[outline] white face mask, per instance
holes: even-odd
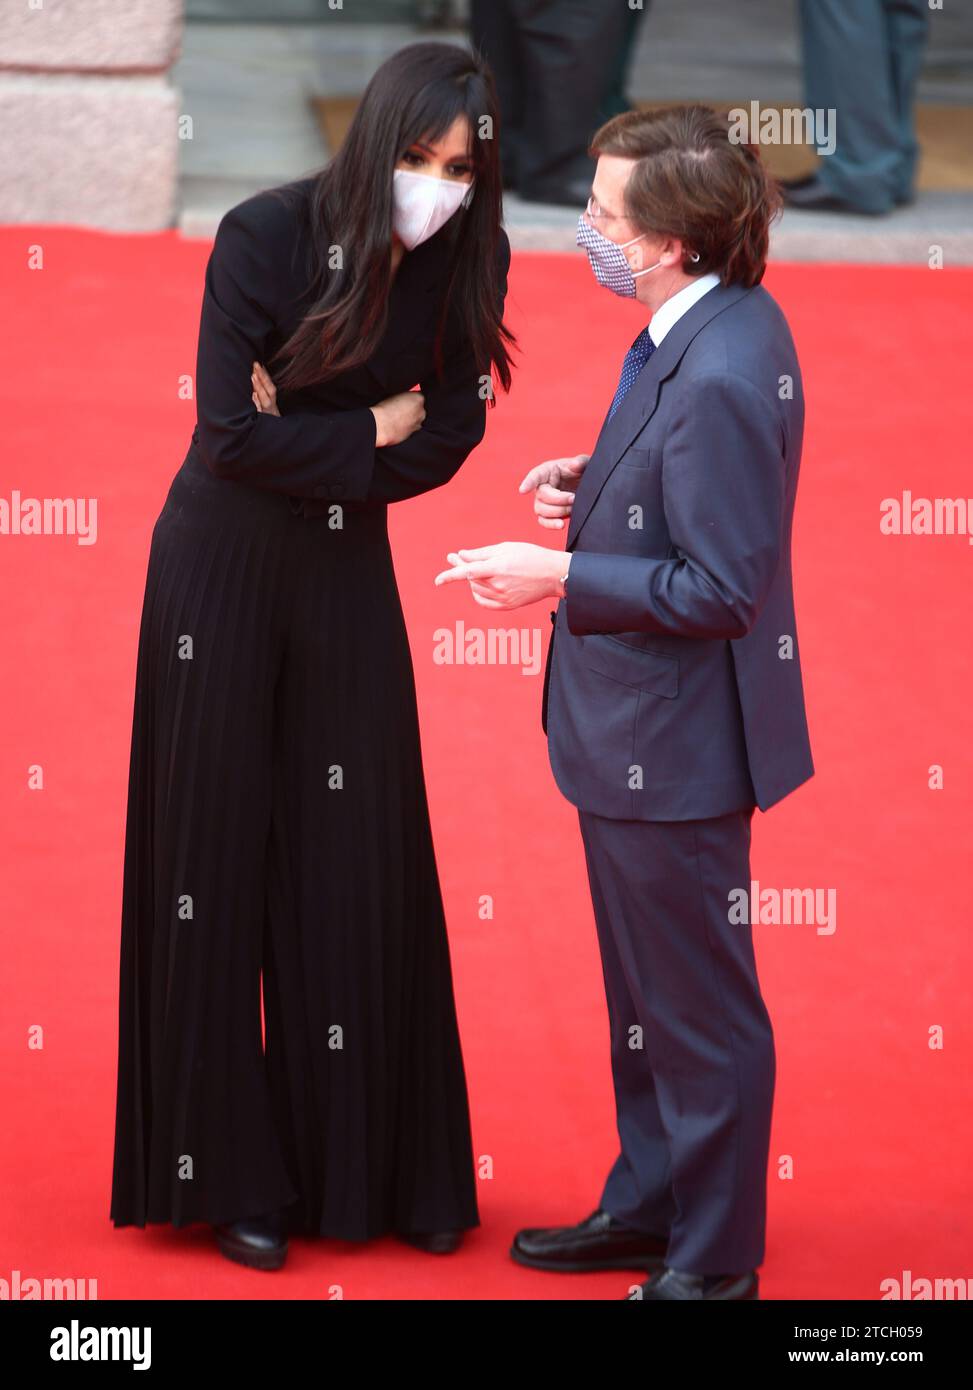
[[[473,184],[398,169],[393,172],[393,227],[407,249],[411,250],[434,235],[456,213]]]

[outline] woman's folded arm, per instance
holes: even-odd
[[[421,427],[401,443],[376,449],[374,466],[367,495],[369,500],[389,503],[420,495],[448,482],[483,436],[485,429],[486,403],[483,383],[478,375],[472,355],[468,353],[447,367],[442,383],[431,376],[420,383],[425,399],[426,418]]]
[[[272,219],[254,216],[259,203],[254,199],[228,211],[221,220],[206,269],[198,345],[196,379],[198,446],[203,459],[214,475],[293,495],[359,501],[367,498],[375,459],[376,422],[368,407],[321,414],[297,411],[280,416],[258,411],[252,399],[251,374],[253,361],[265,362],[267,345],[276,326],[274,254],[286,254],[286,229],[282,229],[280,248],[275,248]]]

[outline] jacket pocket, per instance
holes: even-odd
[[[678,696],[679,674],[678,658],[631,645],[608,634],[583,636],[583,657],[586,665],[592,670],[617,683],[670,699]]]
[[[622,465],[639,468],[648,468],[653,463],[654,450],[646,447],[632,446],[622,455],[619,461]]]

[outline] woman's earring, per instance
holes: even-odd
[[[698,263],[700,259],[700,253],[693,253],[690,259],[694,263]]]

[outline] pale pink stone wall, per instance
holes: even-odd
[[[5,0],[0,7],[0,121],[4,152],[0,167],[0,221],[79,224],[123,231],[151,231],[172,225],[177,207],[179,95],[167,74],[180,53],[183,23],[183,0]]]

